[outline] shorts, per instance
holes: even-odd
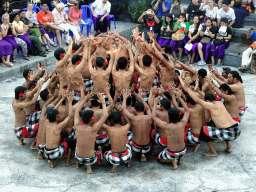
[[[14,130],[15,136],[20,139],[23,138],[30,138],[35,137],[38,131],[39,125],[37,122],[36,124],[30,125],[26,125],[16,128],[15,126]]]
[[[244,114],[246,110],[246,108],[239,108],[239,115],[241,118]]]
[[[128,131],[127,135],[127,139],[131,142],[133,136],[133,132],[132,131]]]
[[[35,112],[27,116],[26,119],[27,122],[25,123],[28,125],[32,125],[38,123],[39,123],[40,118],[41,114],[41,111],[36,111],[38,112]]]
[[[104,155],[105,158],[107,162],[108,162],[113,165],[120,165],[121,163],[121,161],[125,163],[126,164],[130,161],[132,157],[132,153],[130,144],[128,143],[125,145],[127,146],[127,150],[125,152],[119,153],[112,153],[110,149],[110,151],[106,151]]]
[[[227,128],[219,129],[215,127],[207,126],[203,126],[203,129],[202,127],[200,135],[199,139],[202,141],[209,142],[213,140],[217,140],[230,141],[235,140],[241,133],[241,128],[239,127],[239,123],[237,123],[233,125],[232,126]]]
[[[36,147],[38,150],[38,151],[43,153],[45,148],[45,145],[43,145],[39,144],[36,140]]]
[[[151,145],[150,144],[146,145],[139,145],[135,144],[132,140],[131,142],[131,146],[133,151],[139,153],[145,154],[149,152],[151,148]]]
[[[151,137],[155,142],[156,144],[164,148],[168,147],[167,146],[167,140],[163,138],[160,137],[159,132],[155,129],[154,128],[151,132]]]
[[[97,161],[99,165],[100,163],[100,162],[103,158],[101,153],[99,151],[95,151],[93,156],[88,158],[79,158],[76,153],[75,151],[75,156],[76,160],[80,163],[79,164],[89,165],[88,166],[95,164]]]
[[[102,134],[97,134],[96,137],[96,141],[95,142],[96,146],[109,146],[110,144],[110,140],[107,134],[107,132],[103,132]]]
[[[189,127],[188,129],[187,127],[184,133],[184,141],[185,143],[194,144],[198,144],[200,143],[199,136],[201,135],[196,134],[191,132],[191,128]]]
[[[68,149],[68,145],[67,142],[62,142],[57,148],[53,149],[49,149],[45,148],[44,153],[44,157],[51,160],[55,159],[59,159],[60,158],[66,154]]]
[[[88,92],[93,90],[94,86],[93,84],[93,80],[91,78],[89,79],[84,79],[84,82],[86,87],[86,91],[88,94]]]
[[[187,151],[186,147],[180,151],[170,151],[166,148],[161,152],[160,153],[157,158],[159,159],[157,160],[173,160],[181,158],[186,152]]]

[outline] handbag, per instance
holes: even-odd
[[[216,39],[213,41],[213,45],[214,44],[217,46],[224,44],[226,41],[223,39]]]
[[[184,30],[181,29],[172,34],[172,40],[179,41],[184,39],[185,37]]]
[[[206,44],[210,43],[211,39],[210,37],[203,37],[200,42]]]
[[[171,35],[171,31],[168,31],[168,32],[164,30],[162,31],[160,31],[160,36],[163,37],[170,37]]]

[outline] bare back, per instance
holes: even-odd
[[[25,112],[23,108],[17,107],[16,103],[18,102],[15,98],[12,103],[13,110],[15,115],[15,127],[20,127],[25,125],[26,123],[26,116]]]
[[[185,148],[184,135],[184,131],[185,127],[184,127],[183,123],[179,122],[175,124],[172,123],[167,125],[168,127],[168,129],[166,129],[167,137],[167,146],[168,150],[173,151],[179,151]]]
[[[204,109],[201,105],[197,104],[192,108],[189,108],[190,114],[189,118],[190,122],[191,132],[196,134],[200,134],[201,128],[206,124],[205,119]]]
[[[60,135],[61,129],[57,129],[57,124],[56,122],[52,123],[48,122],[50,121],[48,119],[46,123],[45,122],[46,138],[46,148],[49,149],[53,149],[59,146],[60,139]]]
[[[239,82],[236,84],[240,87],[239,88],[237,92],[234,92],[234,94],[236,97],[239,109],[240,108],[245,108],[245,94],[243,84],[240,82]],[[231,88],[232,90],[232,87]]]
[[[145,91],[146,90],[150,90],[154,81],[156,73],[156,71],[155,67],[151,66],[149,67],[148,67],[141,72],[140,75],[141,80],[140,81],[140,88]]]
[[[168,111],[163,111],[157,110],[156,115],[159,119],[165,122],[169,123],[169,120]],[[166,130],[159,127],[158,130],[160,137],[164,139],[168,139],[167,138],[166,134],[167,136]]]
[[[166,88],[170,86],[172,87],[174,84],[174,80],[175,68],[174,68],[171,70],[166,67],[162,67],[161,72],[160,70],[160,75],[161,83],[164,88]]]
[[[98,91],[102,93],[105,93],[105,88],[108,87],[109,84],[110,72],[106,71],[102,69],[98,69],[97,71],[93,71],[93,73],[91,73],[91,76],[94,84],[94,88]]]
[[[133,73],[129,71],[123,70],[118,70],[120,71],[116,71],[112,73],[113,77],[113,79],[115,83],[116,94],[122,93],[120,92],[124,89],[128,89],[130,88],[130,84]]]
[[[39,127],[37,135],[37,142],[42,145],[45,145],[46,143],[46,130],[45,125],[47,121],[47,120],[46,116],[42,115],[40,117],[39,123]]]

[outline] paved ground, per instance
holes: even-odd
[[[184,157],[184,161],[175,172],[172,170],[172,166],[159,164],[156,159],[157,155],[148,157],[148,162],[139,162],[137,158],[133,158],[131,168],[127,169],[124,165],[118,168],[118,173],[114,174],[109,173],[111,168],[107,165],[105,161],[100,165],[93,166],[94,175],[87,175],[86,168],[76,169],[74,164],[67,168],[62,160],[57,161],[55,169],[48,168],[46,160],[37,160],[37,151],[28,149],[32,139],[25,139],[25,146],[20,146],[13,132],[14,120],[14,114],[12,110],[11,103],[14,97],[14,88],[22,84],[23,80],[20,75],[0,82],[0,122],[2,126],[0,134],[0,191],[72,191],[157,191],[176,192],[199,191],[201,192],[206,191],[256,191],[256,152],[255,148],[256,140],[256,129],[254,129],[256,122],[255,118],[256,106],[256,93],[254,81],[256,81],[256,76],[248,74],[243,74],[246,96],[246,102],[248,107],[241,125],[242,129],[242,133],[240,137],[232,143],[234,150],[232,154],[227,154],[223,151],[225,147],[225,143],[216,143],[215,146],[220,156],[213,158],[204,157],[201,153],[207,149],[206,143],[202,144],[197,153],[192,153],[190,147]],[[157,148],[156,153],[160,153],[160,148]]]

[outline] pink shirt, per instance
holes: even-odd
[[[82,10],[81,9],[77,12],[75,12],[75,8],[73,7],[71,7],[70,10],[71,14],[71,18],[74,20],[78,20],[80,18],[78,17],[82,15]]]

